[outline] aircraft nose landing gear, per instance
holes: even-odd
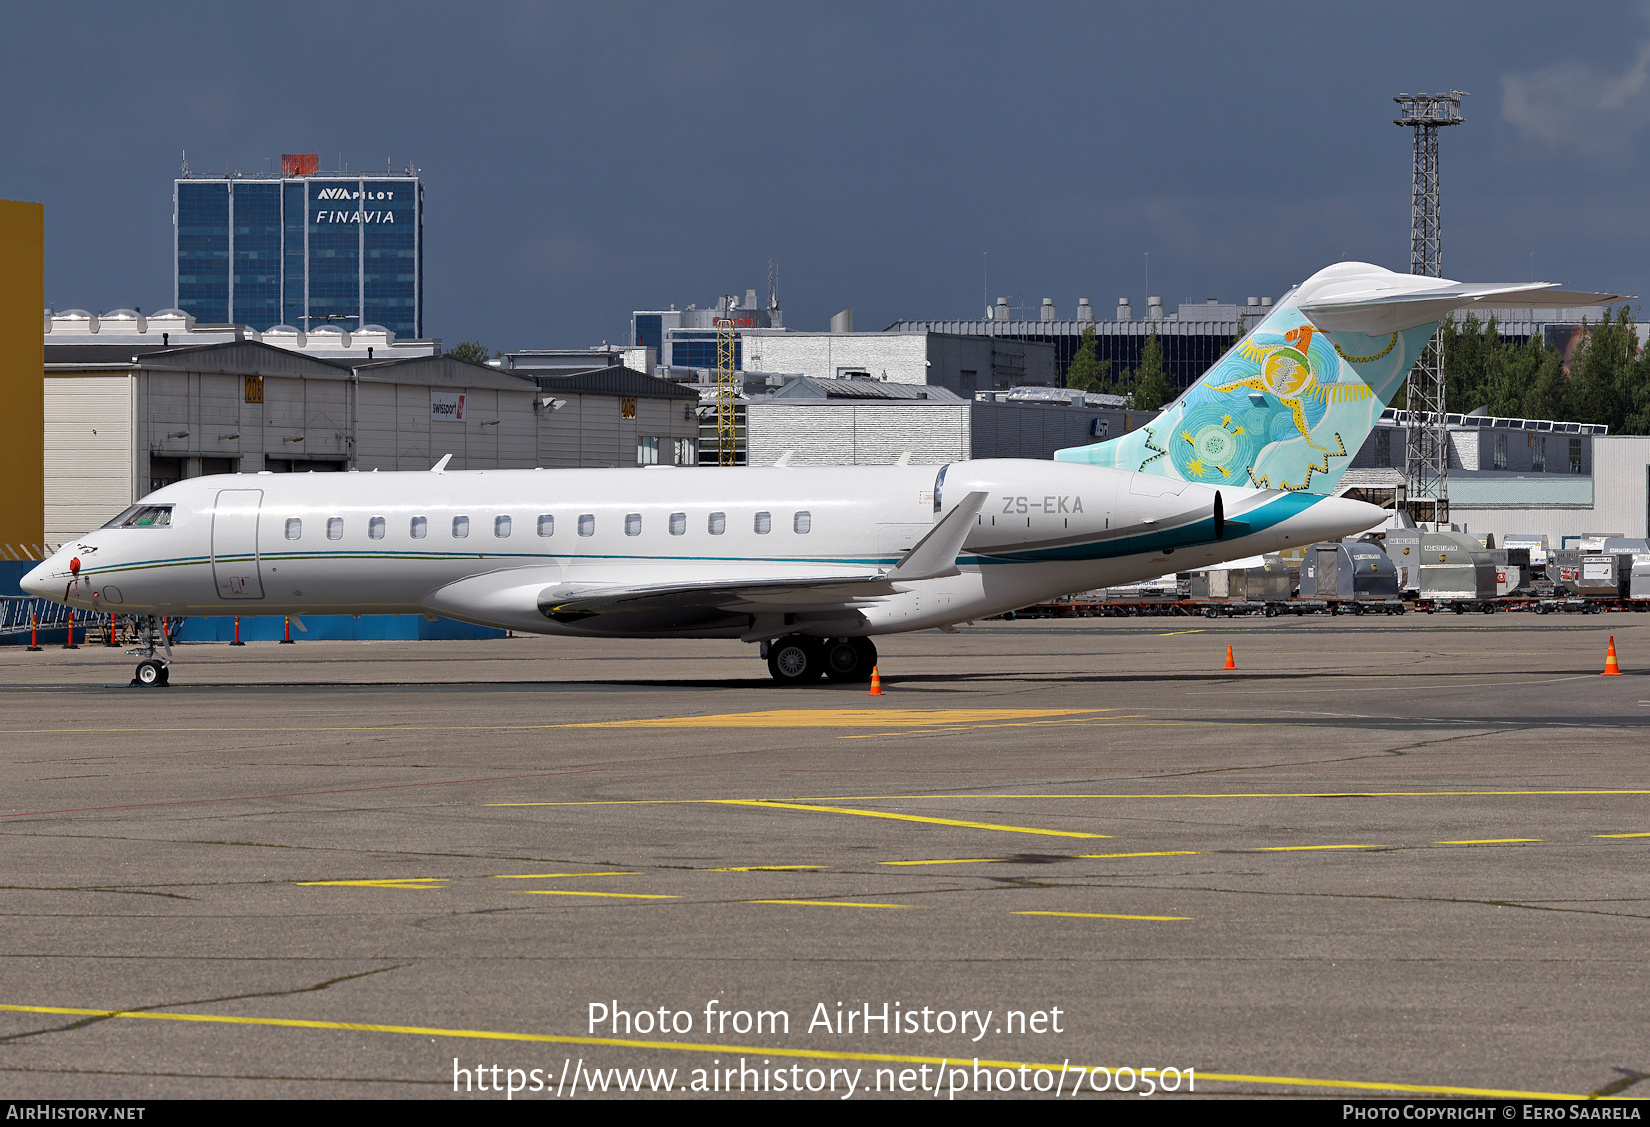
[[[169,668],[172,657],[169,636],[157,623],[155,616],[145,616],[139,620],[139,646],[127,653],[143,658],[136,667],[135,673],[130,685],[136,687],[163,687],[169,685]],[[166,655],[164,659],[158,658],[154,640],[158,632]]]

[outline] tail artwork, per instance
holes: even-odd
[[[1096,464],[1194,482],[1329,495],[1445,317],[1461,308],[1570,308],[1619,301],[1618,295],[1559,291],[1555,283],[1471,284],[1392,272],[1367,263],[1343,262],[1320,271],[1286,295],[1273,311],[1150,424],[1111,441],[1057,451],[1056,460]]]

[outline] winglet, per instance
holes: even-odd
[[[975,519],[988,496],[987,491],[975,491],[970,493],[948,514],[924,536],[886,576],[889,581],[910,581],[942,577],[959,574],[956,560],[971,527],[968,522]]]
[[[449,453],[441,458],[432,468],[430,472],[435,473],[442,473],[452,458],[452,454]]]

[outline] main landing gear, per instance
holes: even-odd
[[[130,685],[136,687],[163,687],[169,685],[169,668],[172,658],[170,641],[166,632],[159,624],[155,616],[144,616],[138,620],[139,646],[127,653],[143,658],[136,667],[135,673]],[[165,655],[159,659],[154,641],[158,633]]]
[[[869,681],[877,659],[876,647],[867,637],[823,639],[799,635],[790,635],[775,640],[767,645],[767,661],[774,680],[782,685],[800,685],[814,682],[823,676],[840,683],[863,683]]]

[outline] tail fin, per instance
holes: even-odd
[[[1445,316],[1459,308],[1577,307],[1618,300],[1617,295],[1557,291],[1554,284],[1462,284],[1434,278],[1399,274],[1366,263],[1344,262],[1322,270],[1286,296],[1267,317],[1149,425],[1114,440],[1057,451],[1056,460],[1104,465],[1190,481],[1330,494]]]

